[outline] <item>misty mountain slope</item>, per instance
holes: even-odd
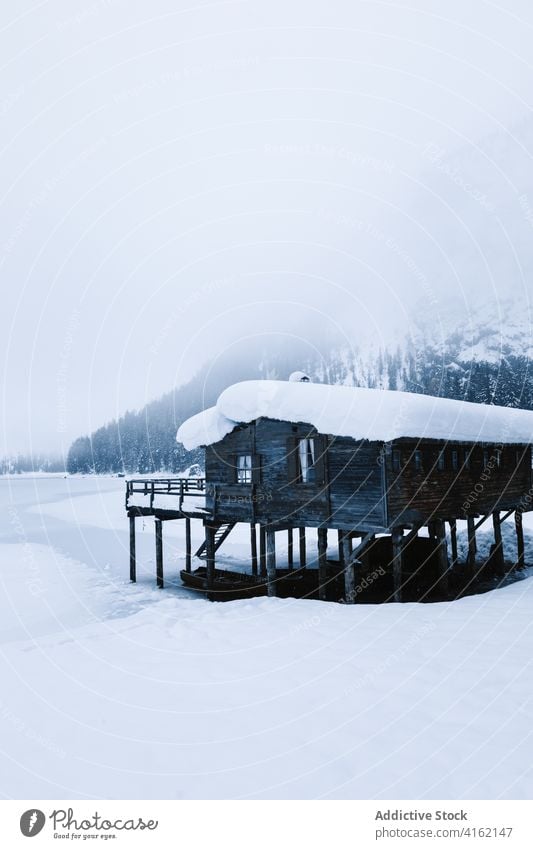
[[[151,402],[137,412],[130,412],[100,428],[90,435],[77,438],[69,449],[67,467],[69,472],[138,472],[177,471],[204,459],[201,451],[186,452],[175,440],[177,428],[186,418],[214,404],[222,390],[232,383],[242,380],[263,378],[286,379],[296,368],[306,370],[315,381],[364,385],[371,378],[368,365],[354,349],[333,354],[328,338],[314,339],[312,343],[290,337],[277,339],[275,345],[268,345],[259,339],[248,339],[234,345],[215,360],[201,367],[195,377],[184,385]]]
[[[394,349],[360,351],[326,338],[312,344],[291,339],[272,347],[257,340],[249,340],[233,347],[215,361],[202,367],[194,379],[136,412],[129,412],[119,419],[74,442],[69,452],[67,465],[70,472],[111,472],[146,473],[162,471],[176,472],[202,460],[202,451],[187,452],[175,440],[176,429],[186,418],[213,404],[225,386],[241,380],[261,378],[287,379],[292,370],[303,369],[317,382],[396,389],[486,403],[492,403],[533,409],[533,376],[529,354],[531,350],[531,330],[527,316],[510,300],[502,305],[486,304],[477,316],[466,316],[456,304],[449,304],[440,314],[439,334],[435,334],[431,315],[419,315],[413,333]]]

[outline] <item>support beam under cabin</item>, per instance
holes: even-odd
[[[156,580],[158,588],[164,588],[163,562],[163,549],[162,526],[162,520],[155,518],[156,560]]]
[[[260,576],[265,578],[267,573],[266,554],[266,530],[264,526],[260,524],[259,536],[259,540],[260,544],[259,548],[260,552],[259,554]]]
[[[445,523],[443,520],[435,520],[434,527],[435,536],[438,541],[438,545],[437,554],[438,552],[439,591],[447,596],[449,589],[449,562]]]
[[[451,567],[454,568],[458,561],[458,551],[457,528],[457,523],[456,519],[451,519],[449,523],[450,529],[451,548],[452,554],[452,560]]]
[[[287,552],[288,566],[289,571],[292,571],[294,566],[294,537],[293,528],[288,528]]]
[[[470,575],[473,576],[476,568],[476,556],[477,552],[476,533],[475,522],[474,517],[468,516],[467,521],[468,547],[467,566]]]
[[[525,568],[525,548],[523,526],[523,515],[521,510],[515,510],[515,525],[517,541],[517,557],[516,568],[521,570]]]
[[[130,582],[136,582],[136,548],[135,525],[135,516],[130,515],[129,520],[129,543],[130,565]]]
[[[318,573],[319,595],[319,599],[325,601],[327,598],[327,581],[328,577],[327,564],[327,541],[328,533],[327,528],[318,528],[317,534],[318,560]]]
[[[216,527],[206,523],[205,528],[206,558],[206,588],[208,592],[212,590],[214,586],[215,572],[215,539]]]
[[[276,574],[276,560],[275,537],[275,531],[269,528],[266,531],[266,550],[267,572],[267,595],[270,597],[275,597],[277,593]]]
[[[338,554],[339,564],[341,567],[344,565],[343,544],[342,546],[343,536],[343,532],[339,529],[337,533],[338,543]]]
[[[250,527],[250,533],[251,555],[251,561],[252,575],[257,577],[258,571],[257,542],[256,525],[251,522]]]
[[[393,600],[396,602],[402,602],[402,584],[403,562],[403,547],[404,549],[403,532],[401,529],[394,529],[392,533],[392,551],[393,557],[392,562],[393,584]]]
[[[185,522],[185,533],[186,555],[186,571],[191,573],[192,558],[191,535],[191,519],[186,517]]]
[[[501,524],[500,511],[494,511],[492,515],[494,534],[494,541],[493,561],[496,565],[498,569],[503,569],[504,565],[504,554]]]
[[[344,574],[345,602],[349,604],[355,603],[356,596],[355,573],[355,564],[351,562],[352,545],[350,536],[348,530],[342,533],[341,545]]]
[[[299,527],[299,554],[300,568],[305,568],[307,560],[306,553],[306,531],[305,527]]]

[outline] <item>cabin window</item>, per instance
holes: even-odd
[[[415,469],[419,472],[423,470],[423,458],[422,451],[420,450],[415,450],[414,453],[414,457]]]
[[[439,451],[437,463],[437,467],[439,471],[444,471],[446,468],[446,453],[445,449],[443,449]]]
[[[311,483],[315,482],[316,473],[315,464],[316,457],[315,448],[315,440],[311,438],[298,439],[298,451],[299,481],[303,483]]]
[[[499,469],[503,468],[502,467],[502,450],[500,449],[496,449],[495,452],[496,467]]]
[[[397,472],[401,472],[401,450],[395,449],[392,453],[392,461],[393,471]]]
[[[451,453],[452,470],[454,471],[458,471],[459,467],[459,454],[458,450],[453,449]]]
[[[252,484],[252,456],[249,454],[242,454],[237,456],[237,483],[242,484]]]
[[[484,469],[488,469],[490,456],[488,449],[484,449],[483,452],[483,465]]]
[[[471,466],[471,459],[472,451],[468,449],[464,449],[464,469],[466,470],[470,470]]]

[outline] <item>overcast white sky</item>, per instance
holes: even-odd
[[[205,358],[249,332],[311,334],[315,321],[332,322],[356,341],[387,339],[404,318],[407,307],[420,293],[420,282],[383,245],[389,236],[415,251],[429,223],[412,215],[435,148],[452,155],[530,115],[533,86],[533,9],[529,0],[395,0],[384,2],[286,0],[211,2],[104,0],[3,3],[0,22],[0,268],[2,292],[3,451],[64,448],[75,437],[185,381]]]

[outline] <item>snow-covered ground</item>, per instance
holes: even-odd
[[[183,556],[182,532],[177,523],[165,523],[167,589],[155,590],[152,523],[138,523],[139,584],[127,583],[127,526],[123,510],[124,481],[110,478],[42,478],[0,481],[0,565],[2,604],[0,623],[2,692],[0,707],[3,795],[16,798],[266,798],[531,798],[533,791],[533,746],[530,717],[533,704],[533,582],[529,578],[500,590],[450,604],[346,606],[309,601],[265,599],[217,604],[207,603],[179,586],[176,578]],[[227,541],[225,558],[234,563],[245,563],[247,529]]]

